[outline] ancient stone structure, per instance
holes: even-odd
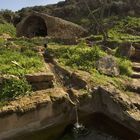
[[[59,39],[71,39],[84,36],[87,34],[87,31],[83,28],[82,27],[77,25],[73,23],[56,17],[50,16],[49,15],[36,12],[32,12],[32,13],[23,19],[17,26],[17,36],[23,36],[31,38],[31,37],[38,36],[43,36],[43,37],[47,36]]]
[[[119,90],[112,85],[100,86],[91,85],[90,79],[91,75],[87,72],[78,71],[76,72],[72,72],[65,69],[59,65],[55,65],[55,70],[60,76],[64,81],[65,85],[68,85],[65,81],[67,81],[66,77],[69,77],[69,82],[73,84],[73,88],[68,93],[61,87],[55,87],[50,89],[33,92],[31,96],[27,96],[18,99],[14,101],[10,101],[7,105],[0,108],[0,140],[35,140],[45,140],[56,139],[63,134],[65,128],[75,119],[75,115],[74,106],[71,101],[79,101],[78,107],[78,111],[80,120],[84,117],[85,119],[89,117],[89,115],[102,114],[110,119],[107,122],[103,116],[107,126],[111,126],[111,130],[116,132],[120,134],[121,138],[129,140],[138,140],[140,137],[140,97],[138,94],[130,93],[129,94]],[[85,90],[81,91],[81,86],[76,83],[80,83],[84,89],[89,88],[89,94]],[[42,77],[37,80],[42,82]],[[116,121],[112,125],[112,120]]]

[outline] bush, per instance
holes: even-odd
[[[50,53],[54,53],[53,54],[59,61],[61,63],[67,66],[74,67],[72,68],[77,68],[81,70],[90,71],[95,68],[95,62],[101,57],[107,54],[101,50],[99,46],[94,46],[90,48],[91,47],[84,46],[86,45],[82,42],[83,43],[78,44],[78,46],[72,46],[70,47],[64,46],[53,48],[55,47],[49,48]]]
[[[10,35],[11,37],[15,37],[16,35],[16,31],[15,27],[11,24],[7,23],[3,24],[0,24],[0,34],[6,33]]]
[[[132,73],[132,66],[131,61],[127,60],[129,59],[123,58],[119,58],[117,59],[120,70],[120,74],[123,75],[130,76]]]
[[[31,87],[24,78],[20,79],[12,78],[10,79],[8,79],[4,80],[2,87],[2,89],[0,91],[0,101],[14,99],[17,97],[26,95],[30,93],[31,89]]]

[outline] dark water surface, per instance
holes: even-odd
[[[73,132],[73,128],[72,126],[70,127],[72,128],[68,127],[63,135],[59,140],[139,140],[139,136],[130,130],[114,121],[102,114],[98,113],[87,117],[82,120],[81,121],[83,125],[87,128],[89,133],[85,135],[75,136]]]
[[[75,136],[71,133],[66,134],[59,140],[124,140],[117,137],[113,136],[103,132],[93,128],[94,129],[90,129],[88,135],[79,136]]]

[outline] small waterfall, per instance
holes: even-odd
[[[88,129],[85,128],[85,126],[79,123],[78,109],[78,107],[76,103],[75,108],[76,122],[74,125],[73,131],[74,133],[74,137],[76,138],[80,136],[84,136],[88,134],[89,133]]]
[[[76,104],[75,109],[76,121],[77,122],[73,125],[77,128],[80,128],[81,126],[79,123],[79,122],[78,109]]]

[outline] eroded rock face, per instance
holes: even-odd
[[[115,59],[113,56],[108,56],[101,58],[98,62],[97,60],[96,66],[97,70],[102,73],[110,76],[118,76],[120,74],[119,69],[119,68]]]
[[[111,86],[107,87],[99,87],[98,92],[99,95],[101,100],[100,99],[102,106],[102,112],[108,116],[109,116],[118,122],[131,129],[131,130],[135,130],[139,135],[140,129],[140,106],[139,108],[140,102],[140,96],[136,94],[136,95],[133,93],[129,93],[127,94],[120,91]]]
[[[46,73],[41,72],[43,73],[28,74],[25,75],[26,79],[32,86],[33,90],[41,90],[54,87],[53,82],[54,84],[54,75],[53,74],[48,72]]]
[[[15,101],[11,101],[7,106],[0,108],[0,125],[1,123],[0,132],[0,138],[3,140],[6,138],[12,138],[16,139],[18,135],[23,137],[27,135],[29,136],[35,133],[35,136],[31,138],[39,139],[39,129],[53,128],[55,126],[61,126],[56,132],[50,133],[47,131],[45,131],[45,140],[49,140],[57,133],[61,134],[66,126],[70,123],[75,119],[75,115],[74,106],[71,100],[74,101],[79,100],[78,109],[79,117],[87,116],[90,114],[101,113],[116,121],[118,123],[124,126],[130,130],[129,132],[133,132],[135,136],[126,134],[124,134],[127,140],[137,140],[140,136],[140,96],[137,94],[124,92],[117,89],[113,85],[103,86],[93,87],[89,90],[73,89],[71,87],[71,95],[68,91],[68,93],[61,88],[54,88],[35,92],[30,96],[26,96],[22,98]],[[81,72],[78,76],[78,72],[75,74],[68,74],[67,70],[63,70],[62,74],[63,73],[67,74],[67,76],[72,76],[78,82],[79,80],[85,82],[87,87],[90,85],[90,81],[86,80],[88,78],[88,74],[86,72],[82,78]],[[28,136],[26,140],[30,139]]]

